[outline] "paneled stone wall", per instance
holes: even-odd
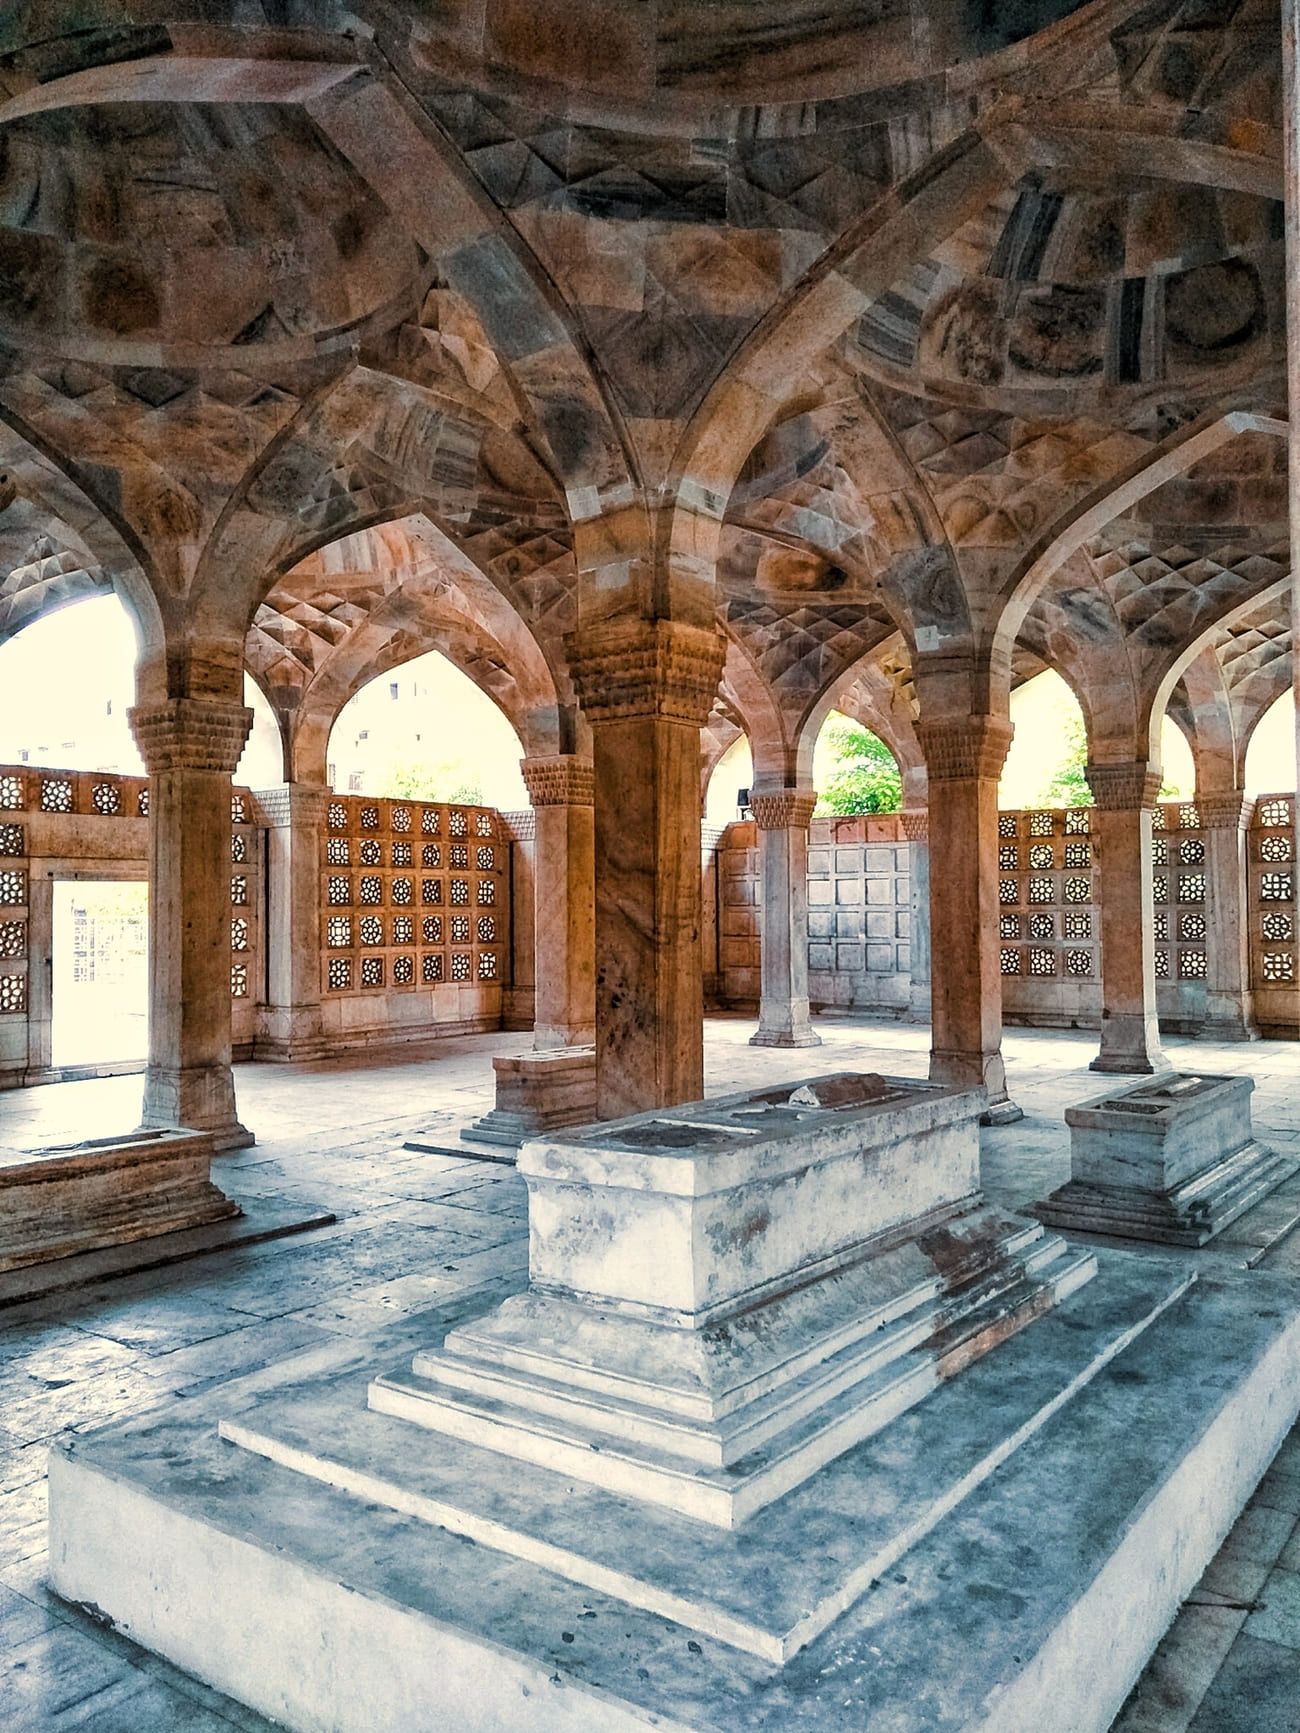
[[[999,821],[999,933],[1005,1022],[1054,1027],[1098,1027],[1101,1015],[1099,842],[1092,808],[1003,811]],[[810,833],[808,887],[810,997],[814,1006],[906,1012],[910,982],[909,851],[897,816],[854,819],[813,819]],[[1157,1001],[1163,1028],[1195,1034],[1206,1017],[1207,943],[1215,919],[1201,812],[1194,801],[1161,804],[1153,816],[1153,885]],[[1247,840],[1251,982],[1257,1020],[1264,1034],[1293,1038],[1300,1033],[1300,964],[1297,960],[1294,796],[1267,796],[1257,802]],[[760,900],[756,826],[741,821],[724,829],[705,863],[705,917],[716,895],[716,932],[705,922],[705,976],[714,1004],[751,1011],[759,1000]]]
[[[813,819],[810,829],[808,863],[808,954],[810,999],[814,1007],[905,1012],[910,988],[910,887],[907,844],[898,815],[874,817]],[[760,908],[757,830],[752,821],[729,825],[718,840],[715,867],[718,929],[716,982],[718,1002],[738,1008],[755,1006],[759,998]]]
[[[51,1064],[53,920],[54,884],[61,879],[146,881],[148,874],[148,778],[23,766],[0,766],[0,1087],[55,1080],[68,1073]],[[251,1052],[256,1007],[265,977],[262,931],[264,853],[247,788],[232,793],[231,948],[232,1039],[236,1057]],[[100,1067],[76,1067],[76,1075]]]

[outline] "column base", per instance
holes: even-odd
[[[1228,1015],[1219,1017],[1207,1017],[1197,1032],[1197,1038],[1221,1042],[1243,1043],[1257,1041],[1262,1038],[1259,1029],[1241,1016]]]
[[[166,1070],[152,1065],[146,1068],[141,1131],[180,1129],[208,1134],[217,1153],[254,1145],[255,1136],[237,1117],[232,1074],[228,1065]]]
[[[1111,1054],[1098,1054],[1089,1064],[1089,1071],[1111,1075],[1131,1075],[1138,1076],[1163,1074],[1173,1068],[1163,1054],[1153,1057],[1148,1055],[1115,1053]]]
[[[809,1026],[786,1030],[765,1030],[760,1028],[750,1039],[749,1044],[760,1047],[795,1049],[816,1047],[822,1045],[822,1038]]]
[[[330,1052],[330,1045],[323,1028],[319,1003],[301,1006],[269,1006],[259,1013],[257,1032],[253,1044],[253,1059],[260,1062],[281,1063],[310,1060],[324,1057]]]

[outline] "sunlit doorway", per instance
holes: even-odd
[[[148,885],[137,881],[56,881],[54,885],[51,1062],[58,1069],[143,1062],[147,1054],[148,980],[147,973]]]

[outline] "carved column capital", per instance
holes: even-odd
[[[294,783],[254,792],[253,798],[260,819],[271,828],[287,828],[295,824],[319,826],[323,821],[330,792],[323,784]]]
[[[566,640],[570,671],[583,711],[592,723],[651,717],[703,726],[714,705],[725,657],[725,642],[716,631],[674,621],[614,620],[570,634]]]
[[[592,806],[594,802],[594,774],[592,762],[572,755],[528,757],[520,761],[520,770],[533,808],[552,806]]]
[[[917,723],[916,732],[925,757],[928,779],[932,781],[996,778],[1000,775],[1011,743],[1013,728],[1009,719],[991,715],[973,715],[958,719]]]
[[[904,836],[910,842],[927,842],[929,838],[929,812],[926,808],[901,811],[899,815]]]
[[[1108,764],[1088,763],[1085,767],[1085,776],[1099,811],[1116,811],[1155,808],[1162,780],[1161,771],[1144,760],[1126,763]]]
[[[1197,792],[1194,802],[1203,829],[1245,830],[1249,826],[1255,807],[1255,800],[1240,790]]]
[[[185,769],[234,774],[253,722],[253,711],[240,704],[211,699],[181,699],[133,707],[128,713],[128,721],[150,776]]]
[[[770,789],[751,789],[750,806],[759,830],[808,829],[818,797],[816,790],[803,788]]]

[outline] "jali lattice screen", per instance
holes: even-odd
[[[338,795],[327,806],[322,869],[323,992],[333,995],[443,985],[497,985],[504,979],[509,931],[507,848],[496,813],[486,808]]]

